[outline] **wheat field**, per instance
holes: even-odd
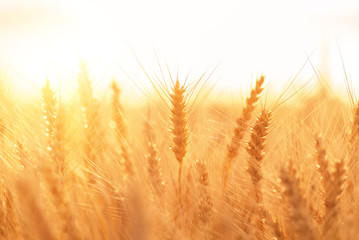
[[[335,98],[327,88],[304,95],[299,90],[289,97],[272,95],[268,87],[271,80],[262,75],[253,81],[252,88],[242,91],[246,93],[231,103],[217,102],[208,97],[212,93],[210,89],[201,94],[206,87],[197,78],[190,85],[181,79],[172,79],[167,86],[159,81],[154,83],[158,94],[148,95],[147,104],[129,108],[122,96],[123,85],[120,80],[114,80],[104,96],[98,97],[94,94],[95,89],[86,69],[82,69],[77,82],[75,96],[65,101],[59,92],[46,80],[37,97],[26,101],[14,92],[2,80],[0,105],[1,109],[0,148],[1,161],[0,234],[2,239],[233,239],[359,239],[358,181],[359,105],[355,100],[346,101]]]

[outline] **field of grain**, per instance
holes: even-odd
[[[0,165],[0,203],[0,239],[11,239],[181,239],[359,239],[358,207],[359,105],[349,93],[349,101],[340,100],[327,88],[284,91],[282,95],[272,94],[267,87],[271,80],[262,75],[253,81],[252,89],[242,90],[246,94],[227,101],[216,101],[211,98],[212,90],[200,80],[170,79],[167,83],[154,81],[157,92],[148,95],[147,104],[128,106],[122,96],[123,85],[120,80],[114,80],[104,96],[97,97],[91,80],[84,67],[79,75],[74,96],[66,99],[45,79],[42,89],[38,89],[38,98],[25,99],[14,91],[2,79],[0,99]]]

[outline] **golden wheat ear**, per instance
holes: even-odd
[[[64,239],[69,239],[80,240],[80,234],[75,223],[74,215],[72,209],[70,200],[66,191],[66,187],[63,183],[62,180],[56,172],[54,172],[52,167],[48,163],[43,163],[41,168],[44,177],[47,183],[49,191],[52,197],[53,203],[57,207],[56,211],[58,215],[61,220],[61,235],[66,237]]]
[[[185,97],[186,89],[185,87],[180,85],[178,79],[172,89],[172,93],[170,95],[172,105],[171,112],[171,118],[170,116],[172,127],[171,126],[172,140],[172,145],[171,149],[175,155],[176,159],[179,164],[178,180],[179,188],[179,199],[181,203],[181,178],[183,162],[185,156],[187,151],[188,141],[187,117],[186,106],[186,101]]]
[[[48,154],[49,158],[53,163],[56,167],[56,171],[63,177],[65,175],[66,165],[66,160],[64,132],[65,130],[64,124],[65,116],[64,107],[58,100],[53,89],[51,88],[49,80],[47,80],[45,86],[42,88],[43,102],[44,117],[46,125],[46,133],[48,142],[45,149]]]
[[[89,183],[93,183],[96,182],[98,167],[97,165],[102,163],[104,159],[104,134],[101,115],[99,109],[99,104],[97,100],[94,96],[94,93],[91,81],[88,75],[86,64],[81,64],[81,71],[78,77],[78,89],[82,113],[83,126],[84,146],[84,155],[83,160],[85,168],[87,171],[87,178]]]
[[[348,156],[349,160],[348,167],[348,183],[346,189],[346,190],[354,202],[358,200],[353,194],[355,190],[359,178],[358,177],[358,167],[359,161],[358,157],[359,149],[359,101],[354,109],[352,124],[350,133],[350,137],[348,143]]]
[[[323,145],[323,141],[322,137],[319,136],[321,135],[316,135],[315,140],[316,157],[318,165],[317,169],[321,176],[321,181],[324,188],[324,191],[327,192],[331,184],[331,179],[329,171],[329,165],[328,161],[326,157],[326,150],[324,146]]]
[[[287,199],[289,203],[290,211],[289,218],[290,216],[290,227],[296,235],[297,239],[308,239],[312,240],[319,239],[319,232],[316,226],[315,226],[304,197],[299,186],[299,181],[296,176],[296,171],[292,165],[292,163],[290,163],[287,169],[283,168],[281,169],[280,176],[282,183],[285,188],[284,195]]]
[[[331,176],[331,183],[328,190],[325,194],[325,214],[323,218],[322,227],[322,235],[323,239],[333,239],[333,233],[334,235],[334,239],[338,239],[341,238],[337,234],[339,228],[341,224],[341,222],[338,217],[340,211],[340,206],[339,206],[341,194],[343,191],[345,179],[346,172],[343,159],[339,162],[336,162],[334,171]]]
[[[16,188],[18,196],[21,196],[21,211],[23,215],[22,219],[23,225],[23,231],[24,239],[44,239],[53,240],[57,239],[54,234],[53,227],[50,222],[46,216],[45,211],[41,205],[36,193],[34,186],[28,178],[29,176],[23,177],[16,181]]]
[[[248,123],[251,118],[252,113],[254,110],[255,106],[259,99],[259,96],[263,90],[262,86],[264,82],[265,77],[262,75],[256,82],[255,87],[251,91],[250,96],[246,100],[246,104],[242,111],[242,115],[236,121],[237,125],[235,129],[230,143],[227,147],[227,152],[226,157],[224,162],[223,173],[223,191],[225,191],[228,179],[228,175],[234,158],[238,155],[238,151],[240,146],[246,130],[248,127]]]
[[[159,197],[163,194],[165,186],[162,175],[162,170],[160,164],[160,159],[158,156],[158,151],[156,145],[152,144],[153,143],[148,143],[148,153],[146,157],[148,164],[148,168],[147,168],[150,180],[154,189],[155,194]]]
[[[1,218],[0,223],[0,239],[17,239],[21,238],[21,227],[19,220],[19,213],[16,208],[14,198],[14,189],[8,186],[8,183],[5,178],[1,175],[0,180],[0,207]]]
[[[198,217],[202,224],[204,225],[208,224],[212,216],[213,201],[209,191],[209,175],[208,171],[207,166],[206,164],[197,160],[196,159],[195,166],[197,171],[198,179],[200,194],[200,199],[198,213]]]
[[[350,140],[349,140],[352,144],[356,141],[357,141],[359,134],[359,103],[358,101],[356,108],[355,106],[353,117],[351,130],[350,135]]]
[[[55,126],[53,139],[54,139],[53,145],[54,159],[56,165],[56,169],[59,174],[64,178],[68,169],[67,154],[66,148],[65,129],[65,112],[64,105],[60,102],[59,101],[55,122]]]
[[[57,100],[55,96],[55,94],[52,88],[51,88],[49,80],[47,78],[45,86],[42,88],[43,108],[44,113],[43,118],[45,119],[47,140],[48,142],[46,148],[46,152],[48,152],[50,158],[53,159],[54,151],[53,153],[54,143],[54,137],[55,124],[56,116]]]
[[[250,140],[247,144],[246,149],[250,157],[248,160],[248,166],[247,171],[250,175],[253,186],[253,196],[257,206],[258,211],[254,213],[258,215],[257,223],[258,233],[262,235],[257,237],[262,240],[264,231],[264,220],[265,212],[263,206],[263,196],[261,184],[261,180],[263,179],[262,166],[262,162],[265,155],[264,149],[265,145],[266,136],[268,135],[268,128],[272,114],[268,110],[263,109],[256,120],[252,128],[250,136]]]
[[[115,80],[113,80],[111,84],[111,88],[113,92],[113,93],[111,101],[113,117],[113,121],[115,122],[115,135],[120,146],[121,154],[121,160],[122,166],[126,175],[133,175],[134,173],[133,165],[130,158],[128,149],[129,145],[126,138],[127,131],[127,127],[125,121],[123,108],[120,102],[120,95],[121,91]]]
[[[120,98],[121,92],[120,88],[114,79],[111,84],[111,88],[113,93],[111,101],[112,101],[113,115],[113,119],[116,125],[115,130],[118,138],[125,138],[126,134],[126,126],[124,116],[123,108],[120,102]]]
[[[262,162],[265,155],[264,149],[265,145],[266,136],[268,135],[268,128],[272,114],[268,110],[263,109],[252,128],[250,136],[250,140],[247,145],[246,149],[250,157],[248,161],[248,172],[250,176],[256,192],[255,196],[258,203],[262,202],[262,192],[260,188],[260,182],[263,178],[263,174],[261,168]]]

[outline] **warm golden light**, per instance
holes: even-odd
[[[239,0],[4,0],[0,2],[0,239],[21,240],[218,240],[293,240],[344,240],[359,239],[359,102],[359,44],[359,5],[356,1],[262,0],[243,1]]]

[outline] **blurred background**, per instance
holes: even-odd
[[[354,0],[332,1],[292,1],[276,0],[272,1],[258,0],[247,1],[229,0],[133,0],[129,1],[107,0],[64,0],[60,1],[12,0],[2,0],[0,4],[0,69],[3,75],[16,86],[17,91],[28,93],[44,85],[46,78],[49,78],[53,85],[64,87],[78,86],[76,80],[79,70],[80,61],[85,61],[94,84],[99,89],[105,89],[111,79],[115,77],[123,86],[133,86],[124,89],[129,96],[141,94],[138,88],[146,88],[148,81],[141,69],[140,64],[151,74],[160,72],[156,54],[163,68],[168,65],[171,72],[178,73],[181,79],[185,78],[189,70],[194,81],[204,72],[209,72],[217,68],[211,77],[222,94],[240,92],[258,76],[263,73],[267,76],[273,89],[278,89],[299,73],[297,80],[303,83],[314,80],[319,76],[327,81],[337,91],[345,92],[345,70],[354,87],[359,87],[359,2]]]

